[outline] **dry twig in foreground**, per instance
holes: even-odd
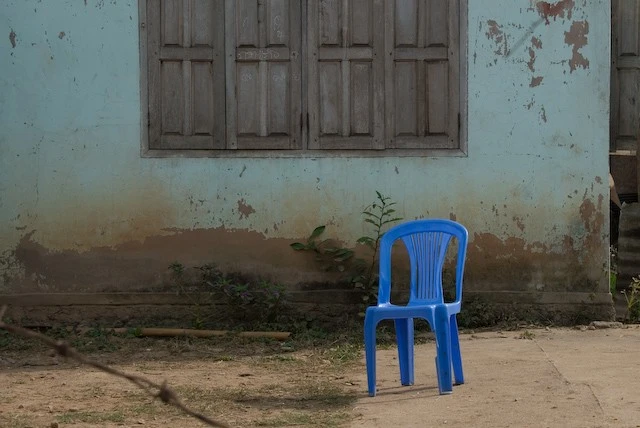
[[[5,304],[0,310],[0,328],[22,337],[35,339],[40,341],[53,349],[59,355],[68,358],[72,358],[80,363],[88,365],[115,376],[128,380],[147,392],[150,396],[159,398],[165,403],[175,406],[186,414],[197,419],[210,426],[214,427],[229,428],[226,424],[212,419],[190,409],[180,401],[175,392],[167,385],[166,381],[160,385],[141,376],[129,374],[120,371],[98,362],[88,359],[64,341],[57,341],[35,331],[4,323],[2,319],[7,308]]]

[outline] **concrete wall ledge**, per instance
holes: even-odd
[[[206,304],[208,296],[197,294],[183,294],[155,292],[130,293],[122,292],[114,293],[44,293],[0,294],[0,305],[5,305],[26,307],[43,306],[95,306],[114,305],[118,306],[155,305],[191,305],[195,301]],[[570,305],[574,304],[613,305],[611,293],[559,292],[474,291],[464,292],[465,299],[481,298],[491,303],[502,304],[551,304]],[[290,303],[315,304],[323,303],[334,304],[347,304],[360,302],[359,293],[354,290],[332,289],[312,291],[297,291],[288,293]]]

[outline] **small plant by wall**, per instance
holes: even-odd
[[[618,271],[617,266],[617,250],[615,246],[610,246],[609,255],[609,280],[610,292],[614,299],[617,293],[617,275]]]
[[[389,197],[376,190],[376,199],[362,211],[363,221],[370,228],[370,233],[357,239],[356,243],[367,246],[369,253],[367,258],[355,257],[355,253],[352,249],[341,247],[331,240],[321,240],[320,238],[327,228],[324,224],[314,229],[305,243],[297,242],[290,244],[295,251],[307,251],[313,253],[322,270],[343,272],[345,280],[362,293],[362,304],[364,308],[377,300],[378,278],[378,253],[380,242],[385,230],[390,224],[400,221],[401,217],[396,216],[396,210],[392,207],[397,204]]]
[[[192,327],[200,329],[210,326],[233,329],[240,328],[252,328],[271,329],[278,328],[279,324],[287,321],[289,306],[287,302],[286,290],[283,285],[260,278],[249,278],[239,274],[226,274],[221,271],[213,264],[208,264],[191,267],[197,273],[195,277],[187,275],[188,268],[177,261],[168,266],[172,277],[172,281],[178,292],[189,299],[192,309]],[[212,310],[212,305],[216,305],[216,310]]]
[[[640,322],[640,277],[633,277],[630,285],[628,290],[623,290],[622,293],[625,299],[627,307],[626,321],[632,323],[636,323]]]

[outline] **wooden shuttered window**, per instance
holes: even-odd
[[[294,149],[302,147],[301,134],[301,6],[299,0],[226,0],[227,100],[227,149]]]
[[[459,0],[145,0],[148,98],[148,149],[153,150],[286,150],[292,151],[355,150],[393,151],[407,149],[459,149]]]
[[[385,45],[386,109],[386,139],[388,148],[409,149],[454,149],[459,147],[459,6],[458,1],[409,0],[386,1],[386,14],[387,24]]]
[[[384,149],[383,121],[384,105],[384,13],[383,0],[321,0],[309,2],[308,10],[309,72],[309,118],[310,136],[309,147],[313,149]]]
[[[148,127],[149,149],[221,149],[225,147],[224,16],[221,2],[208,0],[146,0],[149,120]]]
[[[637,149],[640,125],[640,102],[637,101],[640,90],[640,3],[636,0],[612,0],[612,68],[611,101],[611,128],[610,151],[633,151]]]

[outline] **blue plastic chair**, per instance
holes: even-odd
[[[364,324],[364,334],[369,396],[376,396],[376,327],[381,320],[394,319],[398,349],[401,385],[414,385],[414,318],[426,319],[435,335],[436,341],[436,368],[440,395],[452,393],[452,382],[451,369],[452,365],[456,384],[463,384],[464,382],[456,316],[460,311],[461,306],[463,275],[468,237],[468,233],[465,227],[454,221],[439,219],[409,221],[393,227],[382,236],[380,250],[378,305],[367,308]],[[391,304],[391,252],[393,243],[401,238],[408,250],[411,272],[410,295],[408,303],[402,306]],[[448,247],[452,237],[457,239],[458,246],[455,281],[456,290],[455,301],[448,303],[444,302],[442,281],[443,267]]]

